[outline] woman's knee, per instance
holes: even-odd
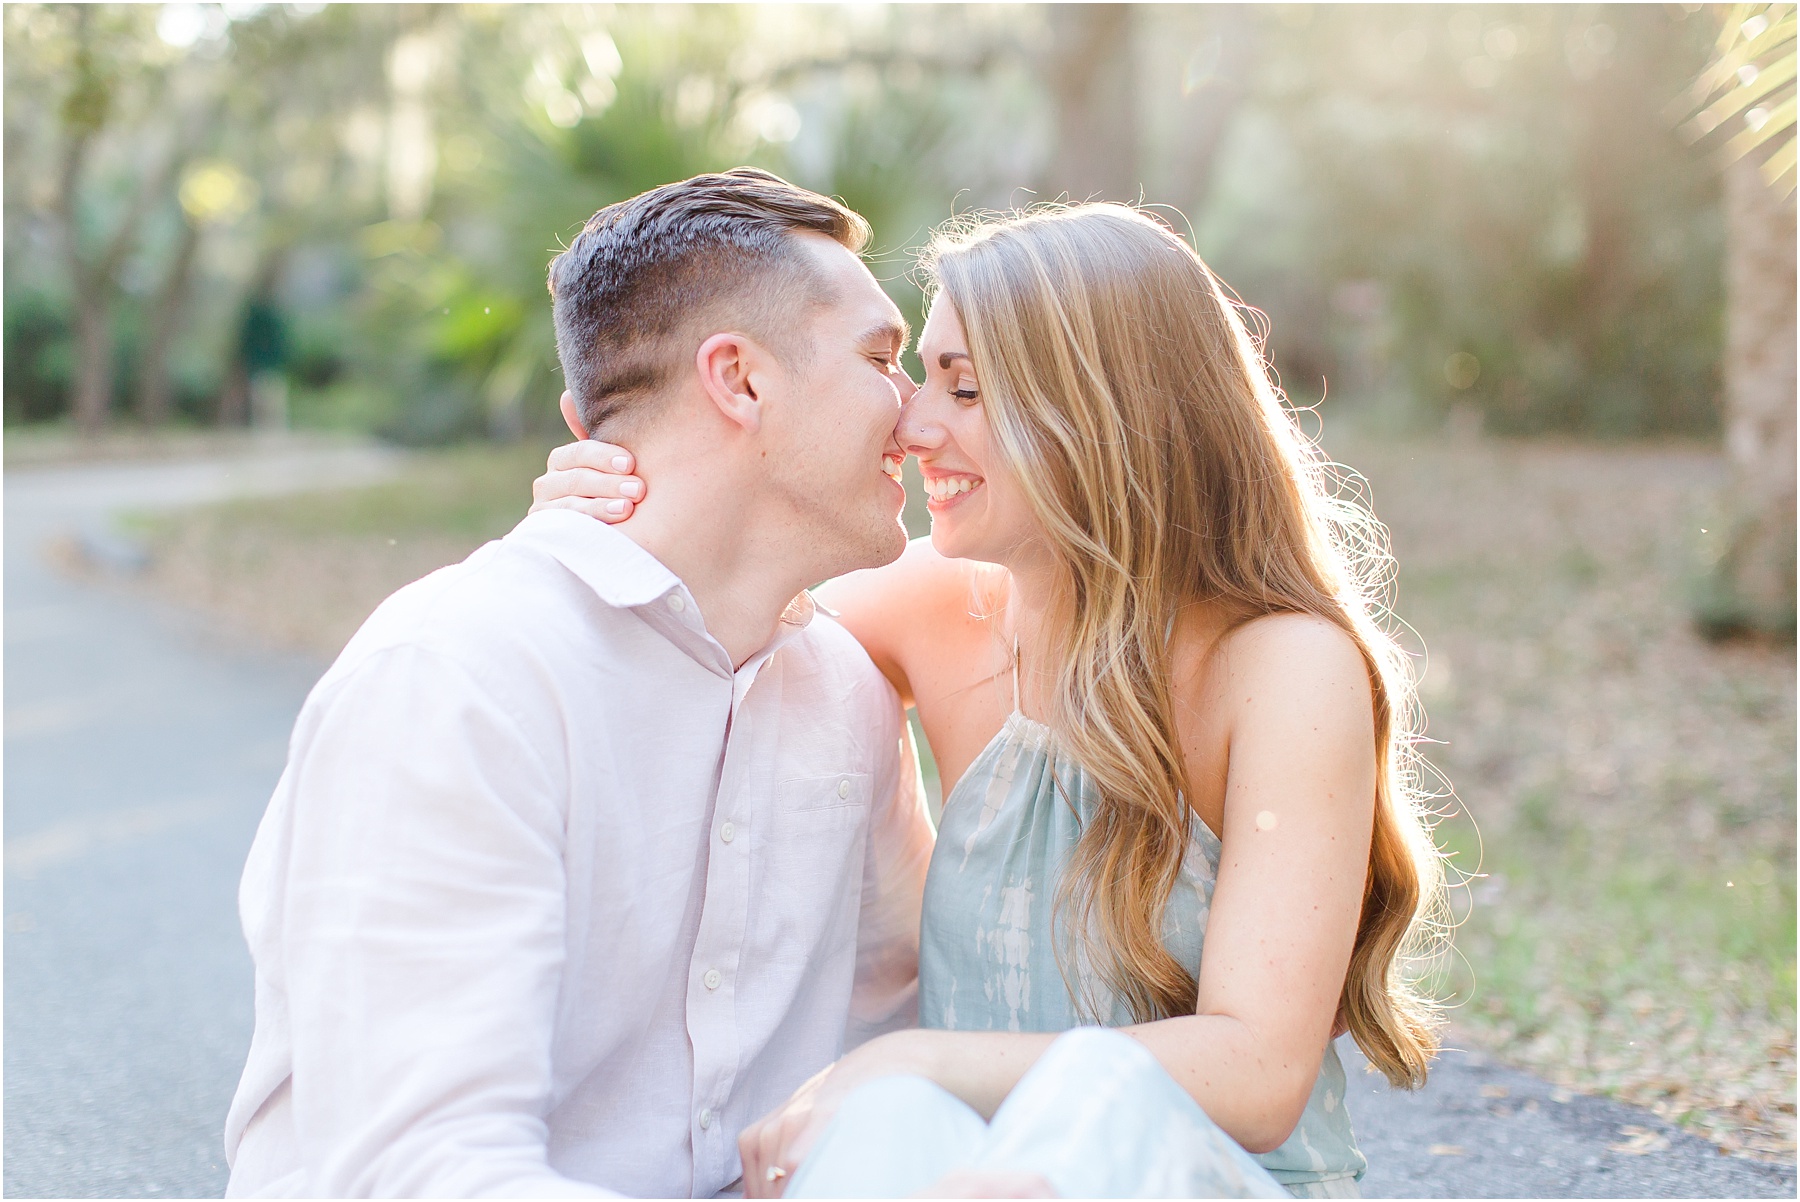
[[[787,1193],[791,1196],[891,1196],[909,1194],[927,1186],[978,1150],[987,1126],[978,1114],[954,1096],[921,1076],[880,1077],[856,1088],[846,1098],[802,1164]]]
[[[1152,1053],[1135,1039],[1117,1030],[1100,1027],[1081,1027],[1062,1033],[1041,1056],[1029,1075],[1046,1087],[1064,1090],[1092,1088],[1105,1083],[1123,1080],[1138,1081],[1154,1088],[1164,1084],[1182,1093]]]

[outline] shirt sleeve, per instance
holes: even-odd
[[[935,839],[920,778],[916,749],[897,694],[887,687],[883,748],[874,783],[858,928],[856,970],[845,1040],[846,1051],[885,1032],[916,1026],[918,1009],[918,959],[921,909],[925,877]]]
[[[414,646],[380,650],[339,683],[295,740],[281,947],[291,1026],[295,1128],[308,1194],[315,1196],[597,1196],[607,1191],[562,1177],[547,1165],[547,1116],[552,1106],[552,1035],[565,955],[564,760],[554,747],[534,746],[500,700],[446,656]]]

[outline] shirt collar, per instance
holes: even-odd
[[[549,509],[529,515],[506,536],[507,541],[548,554],[583,581],[603,602],[618,608],[633,608],[657,602],[677,592],[690,602],[685,586],[674,573],[634,541],[600,521],[569,509]]]
[[[551,509],[529,514],[504,540],[549,555],[585,583],[603,602],[616,608],[635,610],[724,676],[734,675],[728,656],[706,630],[697,605],[685,584],[660,560],[625,535],[602,522],[570,509]],[[743,665],[752,674],[781,647],[809,625],[817,608],[809,592],[802,591],[785,607],[773,639]],[[696,636],[711,650],[708,654],[695,654],[700,648],[689,645]]]

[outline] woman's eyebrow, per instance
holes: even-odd
[[[959,359],[970,360],[970,356],[966,352],[956,351],[947,351],[938,356],[939,365],[941,369],[948,369],[953,361]]]

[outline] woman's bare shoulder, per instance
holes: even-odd
[[[1312,613],[1285,612],[1260,616],[1233,629],[1221,642],[1220,667],[1223,678],[1223,697],[1230,711],[1241,718],[1256,710],[1266,720],[1282,714],[1294,720],[1313,719],[1332,712],[1360,726],[1365,720],[1372,696],[1368,662],[1352,633],[1326,618]]]
[[[1192,701],[1216,713],[1219,707],[1231,712],[1260,700],[1288,699],[1323,688],[1346,687],[1362,695],[1368,694],[1367,663],[1356,640],[1342,627],[1324,617],[1305,612],[1278,612],[1253,617],[1209,638],[1201,629],[1185,639],[1178,631],[1175,653],[1177,689]]]
[[[1285,611],[1260,615],[1233,627],[1224,637],[1222,647],[1232,654],[1310,660],[1323,658],[1329,661],[1361,663],[1361,652],[1350,632],[1328,618],[1309,612]]]

